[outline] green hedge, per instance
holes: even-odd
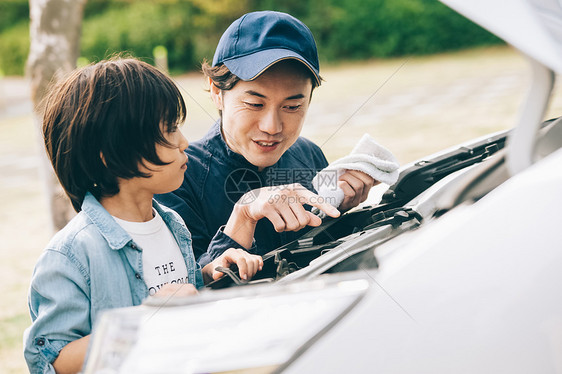
[[[0,32],[10,28],[21,22],[29,19],[29,0],[0,0]]]
[[[197,69],[202,58],[211,59],[220,35],[232,21],[248,11],[270,9],[291,13],[308,25],[314,34],[318,44],[321,60],[334,61],[433,53],[479,45],[501,43],[499,39],[467,20],[436,0],[286,0],[282,2],[274,0],[163,0],[155,1],[89,0],[86,6],[81,45],[81,55],[90,61],[95,61],[117,52],[125,51],[144,60],[151,61],[153,48],[162,44],[168,51],[168,64],[173,73]],[[23,74],[29,41],[27,0],[13,0],[0,4],[0,68],[6,74]]]
[[[433,0],[354,0],[338,1],[330,0],[328,5],[325,1],[315,0],[325,4],[319,13],[312,12],[304,19],[313,31],[321,49],[320,53],[324,59],[334,60],[347,59],[363,59],[367,58],[427,54],[463,48],[471,46],[499,43],[499,39],[437,1]]]
[[[196,58],[193,54],[192,36],[190,32],[189,15],[189,8],[185,7],[145,2],[138,2],[126,6],[122,4],[107,11],[86,19],[83,25],[81,45],[81,55],[91,61],[98,60],[120,51],[126,51],[135,56],[148,61],[152,61],[152,50],[159,45],[164,45],[168,51],[169,66],[176,71],[193,70],[196,65]]]
[[[0,71],[6,75],[24,75],[25,63],[29,50],[29,21],[19,21],[21,22],[3,31],[0,35]]]

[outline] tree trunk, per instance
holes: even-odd
[[[31,80],[31,96],[34,106],[36,130],[38,130],[41,153],[40,171],[49,206],[53,231],[62,228],[74,214],[72,207],[56,177],[44,149],[42,130],[42,111],[39,105],[45,96],[50,83],[59,79],[75,68],[77,59],[79,55],[79,46],[84,6],[87,0],[30,0],[30,51],[27,63],[27,73]]]

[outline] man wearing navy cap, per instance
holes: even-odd
[[[186,151],[189,159],[185,178],[181,187],[172,193],[158,196],[157,200],[173,209],[182,216],[192,235],[194,252],[203,266],[230,247],[241,248],[262,255],[301,236],[305,227],[319,225],[322,221],[302,205],[315,206],[330,216],[338,217],[339,211],[313,193],[311,181],[315,174],[329,164],[319,147],[305,138],[299,137],[314,89],[321,84],[317,48],[310,30],[301,22],[288,14],[270,11],[248,13],[232,23],[222,36],[217,47],[212,64],[203,63],[202,70],[208,79],[211,96],[222,117],[203,138],[191,144]],[[350,171],[339,177],[338,186],[345,192],[345,199],[339,208],[343,211],[348,210],[366,199],[374,180],[362,172]]]

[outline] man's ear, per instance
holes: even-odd
[[[215,105],[218,110],[222,110],[223,109],[222,100],[222,96],[221,89],[216,86],[210,77],[208,77],[209,90],[210,90],[211,97]]]

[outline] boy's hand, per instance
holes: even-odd
[[[205,283],[208,283],[223,276],[224,273],[214,270],[219,266],[227,268],[234,264],[237,265],[241,279],[248,280],[252,278],[256,273],[256,272],[261,270],[263,266],[263,260],[261,256],[249,254],[249,253],[242,249],[230,248],[210,263],[203,268],[203,274]]]
[[[161,287],[154,295],[154,297],[184,297],[198,294],[198,292],[194,285],[189,283],[176,283],[172,284],[166,284]]]

